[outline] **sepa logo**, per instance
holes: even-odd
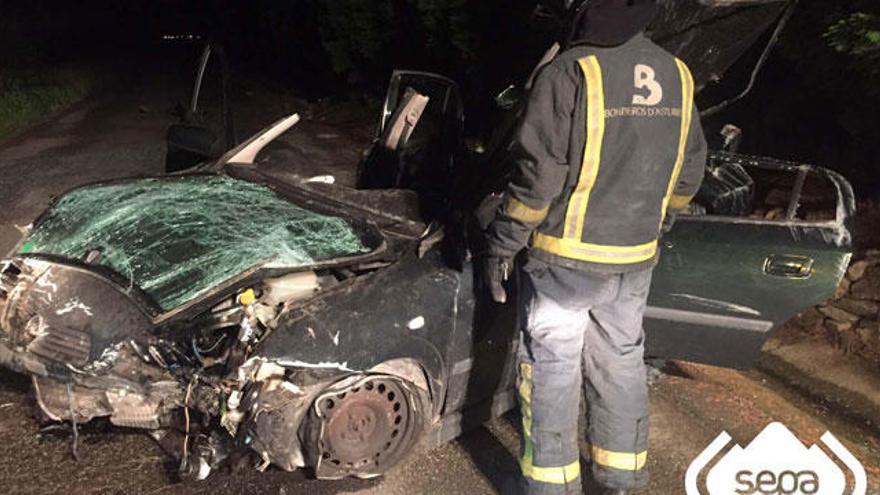
[[[701,491],[698,485],[699,475],[709,464],[731,441],[730,434],[723,432],[692,462],[686,473],[685,482],[687,495],[787,495],[865,495],[867,483],[865,471],[862,465],[829,431],[820,438],[821,442],[852,473],[854,482],[848,491],[846,476],[842,469],[816,444],[807,449],[782,423],[775,422],[770,424],[745,448],[735,444],[710,468],[706,477],[706,492]]]

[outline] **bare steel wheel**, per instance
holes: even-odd
[[[316,434],[313,460],[317,478],[338,478],[346,476],[369,477],[378,476],[401,460],[414,447],[425,428],[425,395],[414,385],[395,377],[384,375],[371,375],[350,378],[338,383],[323,393],[316,399],[312,412],[312,429]]]

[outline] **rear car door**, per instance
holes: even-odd
[[[727,153],[713,153],[710,158],[705,182],[689,214],[679,216],[671,231],[663,237],[660,262],[656,269],[644,325],[647,333],[647,355],[660,358],[681,359],[723,366],[745,368],[752,365],[772,330],[800,312],[832,296],[845,272],[851,256],[851,240],[847,225],[855,210],[852,188],[842,176],[824,169],[763,158],[755,158]]]

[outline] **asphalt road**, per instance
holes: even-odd
[[[269,493],[496,494],[506,479],[517,475],[518,416],[513,412],[435,450],[414,456],[381,479],[321,482],[270,468],[262,474],[248,466],[216,474],[202,483],[183,484],[175,479],[175,466],[150,439],[142,435],[101,425],[84,425],[80,430],[79,461],[72,459],[67,427],[41,429],[36,422],[27,379],[2,371],[0,379],[0,489],[4,493]],[[160,173],[164,154],[164,131],[175,103],[186,99],[186,80],[179,77],[147,78],[106,91],[6,143],[0,143],[0,251],[7,251],[19,238],[14,225],[27,225],[54,196],[75,185],[100,180]],[[743,447],[771,421],[783,421],[809,446],[829,429],[866,465],[871,493],[880,493],[880,433],[843,412],[810,400],[759,371],[741,372],[674,362],[651,386],[652,409],[649,463],[653,482],[639,494],[682,494],[686,466],[722,431],[727,431]],[[285,140],[313,161],[316,172],[333,172],[343,182],[351,181],[352,171],[373,122],[350,109],[328,113],[304,106],[293,97],[252,92],[240,106],[244,130],[254,130],[295,109],[311,117],[285,136]]]

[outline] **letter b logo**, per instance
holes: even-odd
[[[663,95],[663,91],[662,86],[655,80],[655,72],[653,68],[647,65],[641,64],[637,64],[634,69],[634,84],[636,89],[646,89],[650,92],[647,97],[640,94],[635,94],[632,99],[632,104],[637,105],[654,106],[661,102]]]

